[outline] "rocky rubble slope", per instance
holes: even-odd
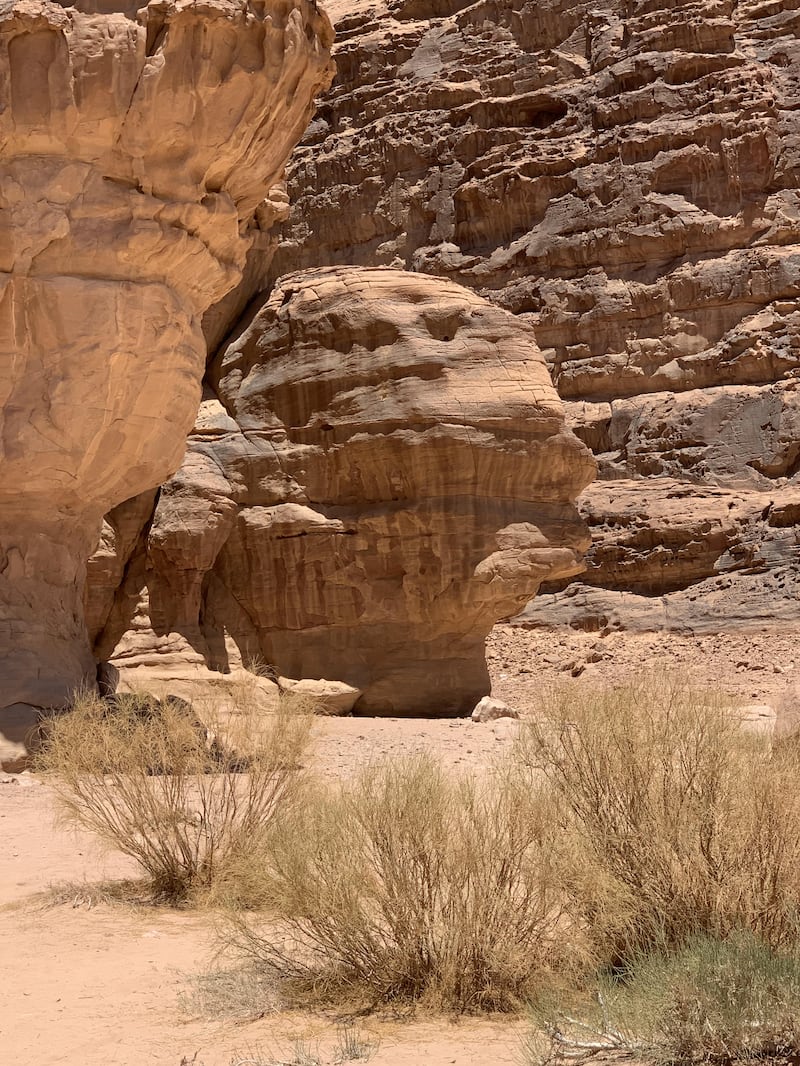
[[[0,734],[12,732],[25,706],[58,705],[75,686],[96,676],[81,601],[87,557],[95,544],[104,512],[165,479],[179,464],[198,405],[206,355],[201,316],[239,282],[250,251],[274,218],[270,189],[283,201],[282,172],[289,153],[307,124],[315,94],[330,81],[330,23],[308,0],[274,0],[252,4],[221,0],[154,0],[145,6],[87,0],[69,8],[45,0],[22,0],[0,4],[0,602]]]
[[[798,373],[800,365],[800,7],[795,0],[476,0],[333,0],[328,6],[337,31],[337,77],[291,166],[289,188],[294,206],[272,269],[275,276],[290,268],[340,263],[386,264],[445,277],[470,287],[532,326],[576,432],[597,455],[600,480],[583,495],[581,506],[595,536],[586,576],[530,605],[529,622],[712,628],[800,618],[797,558],[800,480]]]
[[[334,268],[287,275],[210,364],[206,394],[181,470],[160,489],[123,505],[107,517],[102,550],[90,561],[88,611],[99,659],[111,659],[126,683],[210,684],[247,666],[268,664],[285,677],[339,678],[360,691],[357,714],[454,714],[468,712],[489,688],[483,643],[496,620],[520,609],[541,583],[577,574],[589,538],[573,502],[595,473],[591,453],[565,426],[564,412],[530,328],[503,309],[448,281],[387,269]]]

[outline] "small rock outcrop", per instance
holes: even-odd
[[[599,482],[589,487],[579,506],[592,526],[593,544],[586,558],[587,569],[576,582],[548,587],[513,620],[524,627],[548,627],[557,622],[588,630],[621,629],[640,631],[664,629],[695,634],[778,626],[796,629],[800,616],[800,571],[797,565],[798,525],[800,521],[800,487],[783,485],[773,492],[723,483],[704,484],[677,478]]]
[[[320,679],[305,679],[297,680],[280,678],[279,683],[283,694],[289,693],[289,706],[294,702],[301,709],[310,709],[313,713],[330,716],[350,715],[361,694],[360,690],[343,682]]]
[[[590,451],[565,427],[563,410],[529,326],[459,285],[404,271],[337,267],[284,277],[238,336],[212,360],[207,393],[181,469],[163,487],[154,511],[134,500],[109,517],[107,550],[91,563],[90,600],[98,629],[95,651],[123,673],[149,667],[225,672],[243,661],[265,662],[288,678],[337,678],[360,691],[356,714],[467,714],[489,689],[483,642],[494,621],[517,611],[542,583],[577,573],[589,536],[574,507],[575,498],[595,474]],[[97,605],[110,573],[125,574],[116,596]]]
[[[502,719],[519,719],[519,713],[501,700],[485,695],[476,705],[471,714],[471,721],[478,723],[485,723]]]
[[[123,501],[158,485],[179,465],[198,406],[207,351],[201,326],[204,313],[239,283],[249,254],[283,205],[282,168],[311,116],[314,96],[330,81],[331,24],[309,0],[153,0],[148,4],[81,0],[74,8],[43,0],[21,0],[0,5],[0,733],[4,707],[41,706],[60,704],[75,686],[96,676],[82,605],[86,561],[96,544],[103,515]]]

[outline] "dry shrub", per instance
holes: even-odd
[[[293,803],[298,791],[298,760],[307,744],[309,716],[295,712],[260,715],[250,706],[226,717],[224,723],[200,723],[184,701],[159,700],[147,695],[118,697],[110,704],[95,695],[78,695],[71,710],[48,721],[37,767],[49,775],[67,820],[98,835],[107,844],[136,860],[145,871],[155,896],[174,903],[213,892],[222,884],[230,895],[227,873],[242,854],[262,840],[272,824]]]
[[[641,952],[676,949],[698,932],[724,938],[735,929],[748,929],[776,948],[797,939],[800,896],[800,759],[796,742],[786,742],[771,748],[768,740],[746,733],[723,702],[668,678],[648,678],[621,689],[553,691],[543,700],[542,713],[527,728],[519,745],[523,762],[547,777],[561,806],[564,839],[572,848],[571,896],[579,918],[594,937],[600,959],[618,965]]]
[[[303,805],[300,819],[282,824],[259,873],[260,905],[274,908],[280,924],[261,926],[238,920],[236,931],[238,946],[247,956],[287,977],[294,993],[372,1003],[426,999],[431,1005],[456,1010],[514,1008],[558,955],[560,913],[553,833],[556,824],[546,798],[531,785],[529,774],[508,772],[479,784],[473,776],[449,777],[430,757],[422,756],[376,764],[339,788],[318,786]]]

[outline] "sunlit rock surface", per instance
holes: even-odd
[[[180,471],[164,485],[152,519],[144,519],[137,546],[116,563],[127,574],[97,640],[97,652],[124,673],[142,669],[227,671],[241,662],[266,662],[286,677],[337,678],[361,690],[355,713],[402,714],[466,714],[489,688],[482,641],[495,621],[521,608],[543,582],[576,574],[589,539],[573,502],[595,473],[591,453],[565,426],[564,413],[531,329],[509,314],[454,283],[394,270],[342,268],[288,275],[211,365],[207,395]],[[124,529],[135,502],[118,514],[119,542],[132,543]]]
[[[84,2],[68,8],[43,0],[0,4],[0,734],[3,707],[55,705],[96,673],[82,607],[86,560],[97,543],[102,516],[123,501],[157,485],[179,466],[199,402],[206,352],[201,326],[202,315],[239,282],[248,254],[275,216],[269,204],[273,186],[281,195],[284,163],[311,116],[313,96],[330,81],[330,24],[307,0],[153,2],[145,6]]]

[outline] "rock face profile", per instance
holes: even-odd
[[[760,625],[774,617],[800,623],[800,589],[796,562],[800,483],[800,52],[796,3],[612,0],[330,0],[338,74],[288,171],[292,210],[272,272],[339,263],[386,264],[453,279],[516,314],[532,329],[567,408],[569,424],[598,458],[599,479],[579,501],[595,537],[585,576],[531,605],[530,620],[603,626],[612,617],[621,624],[665,624],[689,628]]]
[[[466,714],[489,688],[482,641],[495,621],[518,610],[542,583],[576,574],[588,537],[573,500],[595,474],[590,451],[565,427],[563,411],[530,328],[507,312],[447,280],[387,269],[337,268],[287,275],[210,366],[207,393],[181,469],[163,487],[153,513],[151,497],[128,503],[108,518],[105,550],[93,559],[90,603],[97,632],[96,652],[124,673],[167,663],[225,672],[241,663],[264,661],[285,677],[336,678],[360,690],[356,714]],[[124,574],[118,592],[101,594],[115,583],[103,575]]]
[[[307,0],[153,0],[147,6],[91,0],[67,8],[44,0],[0,4],[0,722],[18,720],[18,705],[53,706],[96,672],[81,606],[86,560],[96,544],[103,513],[163,481],[179,464],[198,405],[206,351],[201,325],[203,313],[240,281],[248,253],[274,218],[285,162],[310,117],[314,95],[330,80],[330,24]]]

